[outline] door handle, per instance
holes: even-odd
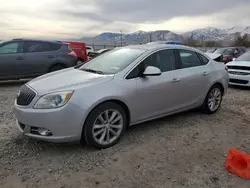
[[[180,79],[176,78],[175,78],[170,82],[172,83],[176,83],[180,81]]]
[[[209,74],[209,72],[203,72],[203,76],[205,76]]]
[[[21,57],[17,57],[16,60],[23,60],[23,57],[19,56]]]

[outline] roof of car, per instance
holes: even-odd
[[[124,47],[135,48],[140,49],[151,50],[155,50],[159,49],[164,48],[183,49],[199,51],[200,50],[195,49],[195,48],[183,45],[179,45],[167,44],[147,44],[143,45],[132,45],[126,46]]]
[[[15,38],[17,39],[13,39],[9,41],[5,41],[5,42],[16,41],[32,41],[41,42],[45,42],[60,43],[60,44],[65,42],[62,41],[56,40],[48,40],[44,39],[43,41],[43,39],[39,39],[25,38]]]

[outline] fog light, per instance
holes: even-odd
[[[37,132],[41,135],[44,136],[52,136],[52,132],[50,130],[43,128],[38,128]]]

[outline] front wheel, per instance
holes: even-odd
[[[220,107],[222,101],[223,91],[221,87],[221,86],[216,84],[211,88],[210,89],[203,104],[201,108],[203,112],[210,114],[215,113]]]
[[[93,109],[90,113],[85,123],[84,128],[84,132],[83,136],[86,142],[97,148],[102,149],[110,147],[114,145],[118,142],[122,135],[127,125],[127,116],[123,108],[119,105],[115,103],[111,102],[107,102],[100,105]]]

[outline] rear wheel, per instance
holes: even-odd
[[[65,68],[65,66],[61,65],[57,64],[59,65],[55,65],[50,68],[49,72],[52,72],[60,70]]]
[[[210,89],[203,104],[201,108],[203,112],[210,114],[214,113],[220,108],[222,100],[223,92],[223,90],[220,85],[216,84],[211,88]]]
[[[119,105],[115,103],[111,102],[107,102],[100,105],[93,109],[90,113],[85,123],[84,128],[84,133],[82,137],[84,138],[87,143],[97,148],[102,149],[110,147],[114,145],[118,142],[122,135],[127,125],[127,116],[123,108]]]

